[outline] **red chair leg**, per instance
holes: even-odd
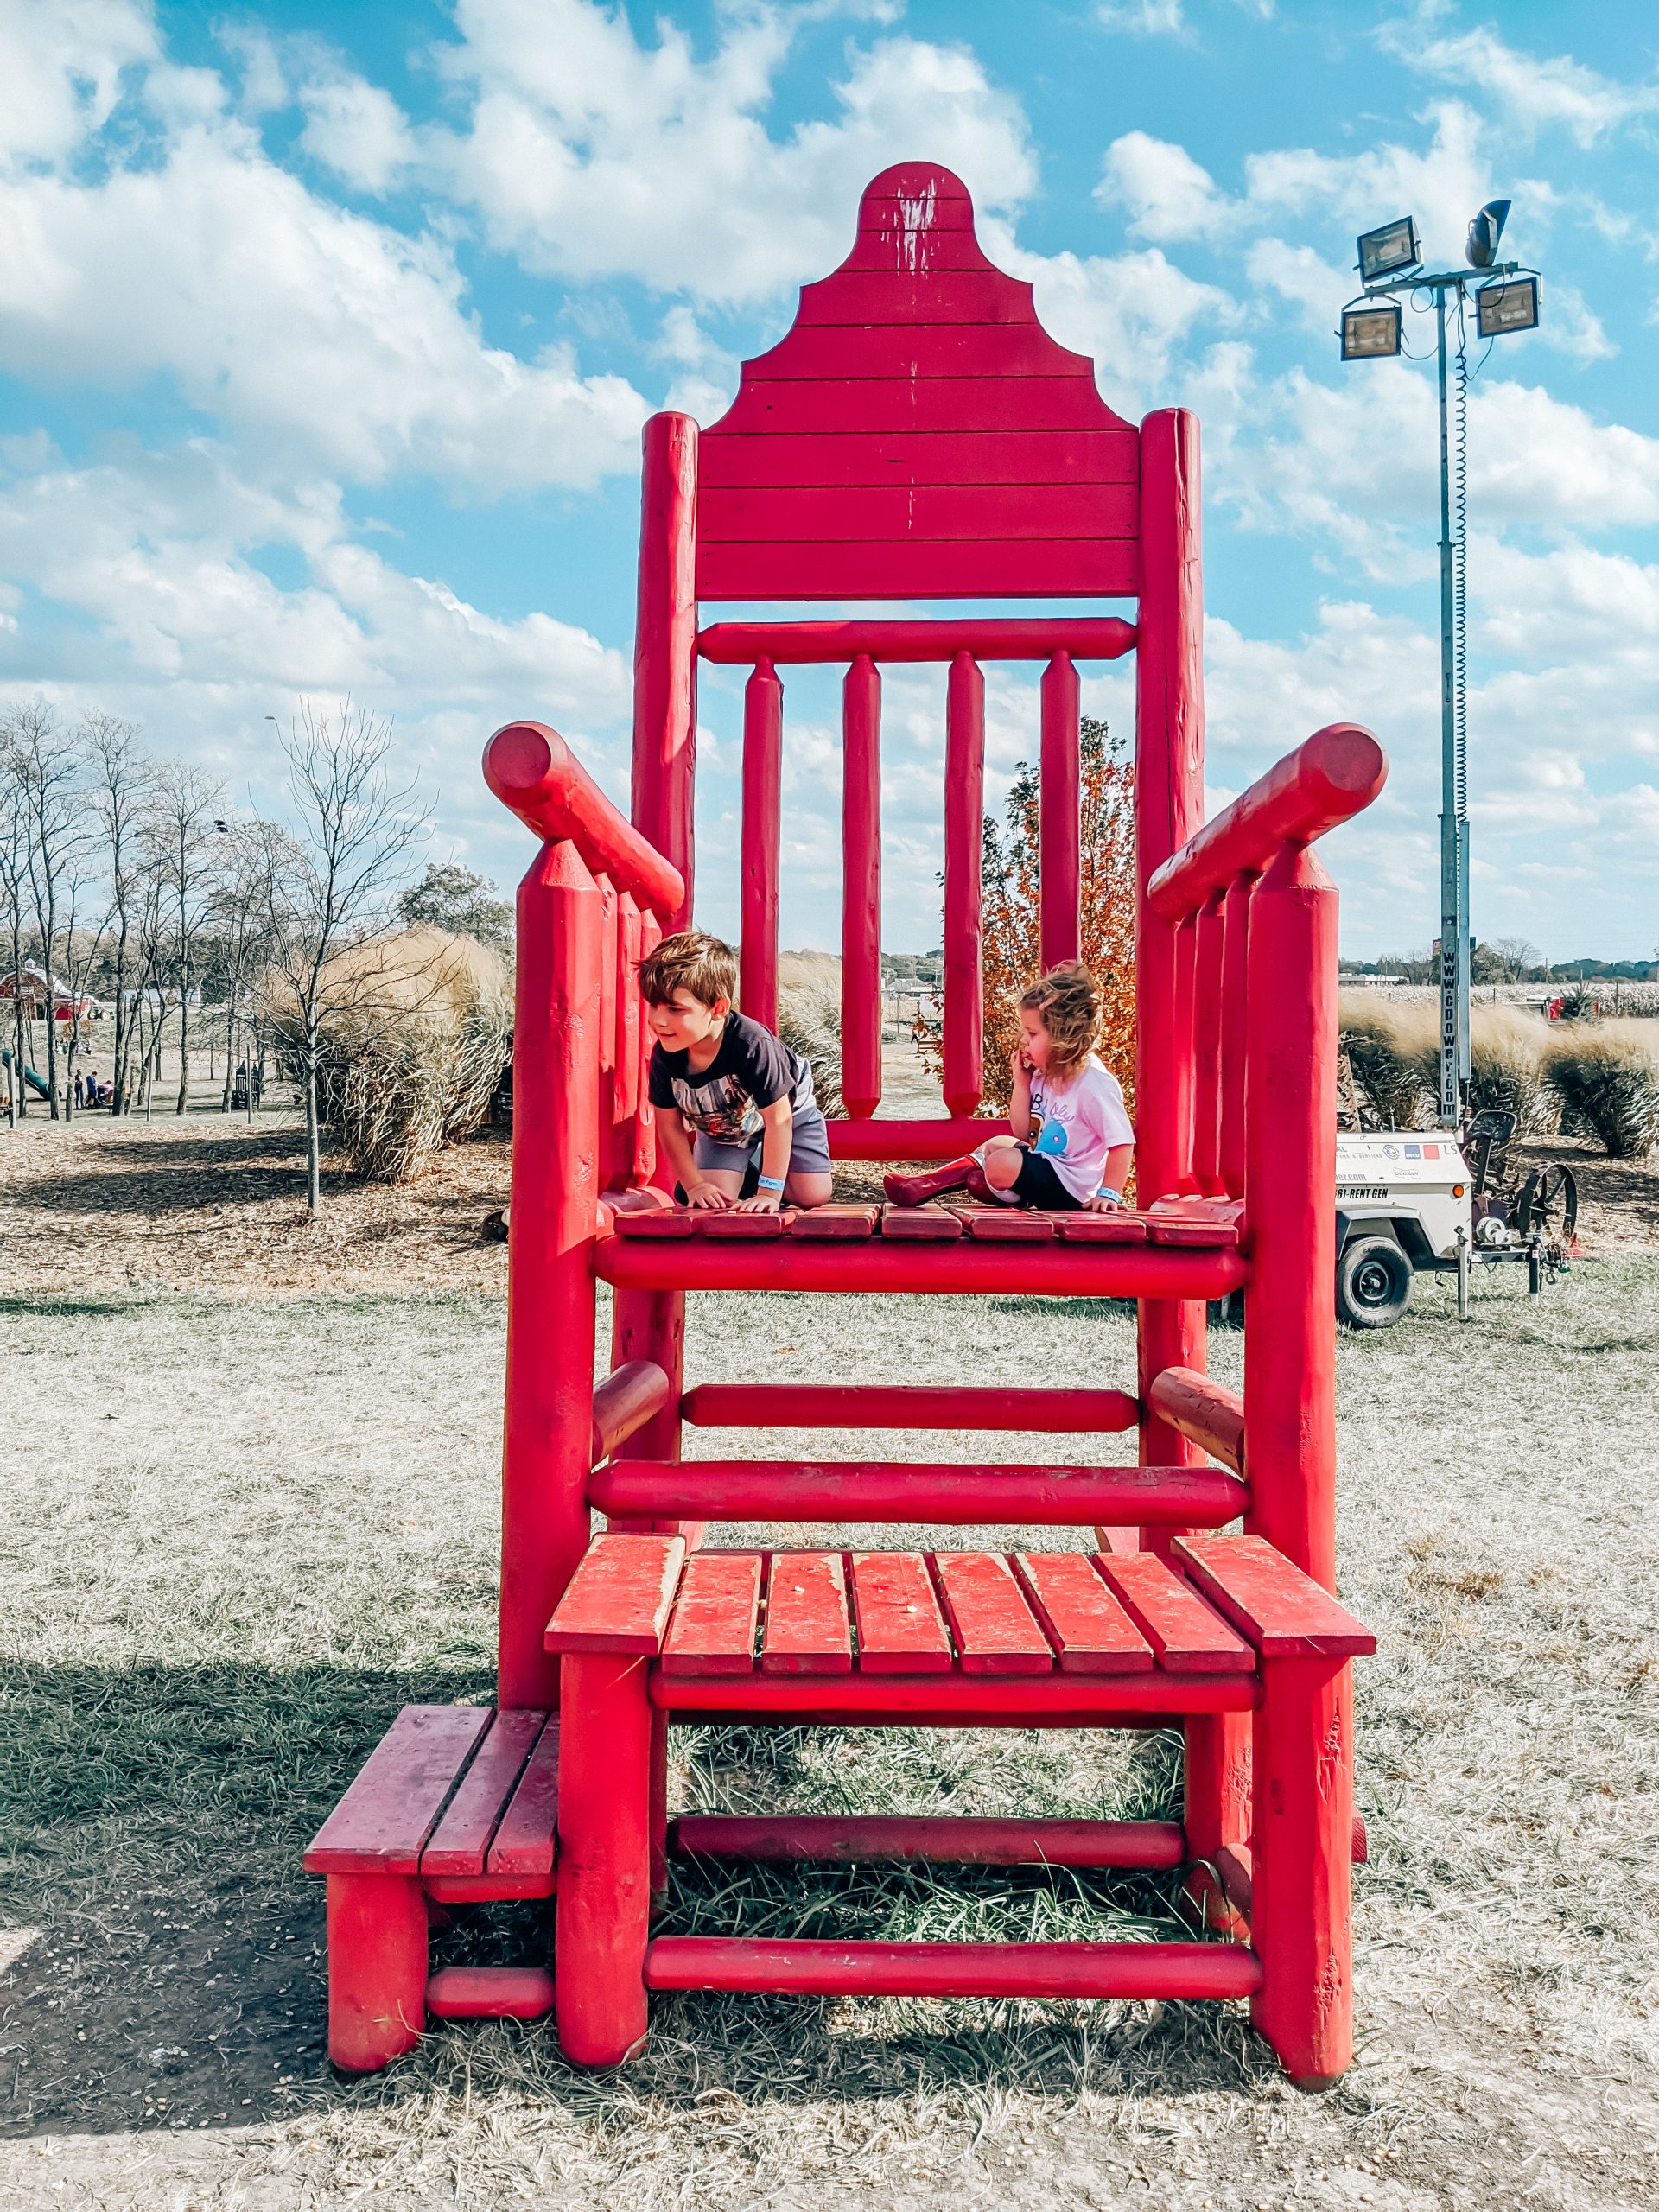
[[[653,1910],[660,1906],[665,1898],[668,1886],[667,1849],[667,1713],[653,1707],[651,1716],[652,1726],[650,1755],[650,1892]]]
[[[429,1919],[427,1901],[417,1878],[343,1872],[326,1878],[329,2005],[328,2048],[334,2065],[355,2072],[378,2069],[416,2046],[425,2024]]]
[[[1265,1979],[1252,2003],[1252,2019],[1292,2081],[1306,2088],[1323,2088],[1344,2074],[1352,2056],[1351,1892],[1352,1808],[1351,1668],[1349,1662],[1321,1659],[1267,1659],[1262,1665],[1263,1698],[1255,1717],[1251,1933]]]
[[[557,2031],[562,2050],[575,2064],[617,2065],[639,2049],[646,2033],[647,2002],[644,1975],[650,1909],[652,1720],[646,1694],[647,1659],[566,1652],[561,1661],[561,1718],[555,1966]]]
[[[1188,1857],[1214,1868],[1222,1848],[1249,1842],[1251,1725],[1248,1713],[1224,1713],[1189,1716],[1185,1724],[1184,1821]],[[1231,1936],[1243,1932],[1238,1916],[1213,1876],[1198,1869],[1192,1879],[1191,1892],[1204,1912],[1205,1928]]]

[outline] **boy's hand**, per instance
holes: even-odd
[[[710,1210],[725,1210],[731,1203],[726,1193],[712,1183],[705,1181],[692,1185],[686,1192],[685,1203],[690,1207]]]
[[[737,1202],[733,1210],[746,1212],[766,1213],[779,1211],[780,1204],[779,1193],[767,1192],[760,1192]]]

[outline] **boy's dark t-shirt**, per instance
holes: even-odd
[[[716,1054],[708,1067],[696,1071],[690,1067],[688,1052],[654,1046],[648,1067],[648,1096],[653,1107],[678,1109],[696,1132],[723,1144],[746,1143],[761,1130],[760,1109],[787,1096],[797,1115],[816,1105],[810,1065],[787,1048],[776,1035],[752,1019],[735,1012],[728,1017]]]

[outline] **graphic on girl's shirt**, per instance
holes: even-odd
[[[1032,1147],[1039,1154],[1052,1157],[1064,1156],[1068,1149],[1068,1135],[1065,1126],[1057,1120],[1050,1118],[1044,1122]]]

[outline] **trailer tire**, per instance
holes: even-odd
[[[1354,1238],[1339,1255],[1337,1270],[1337,1307],[1340,1319],[1354,1328],[1372,1329],[1393,1325],[1405,1313],[1410,1300],[1413,1275],[1411,1262],[1401,1245],[1390,1236],[1376,1236]]]

